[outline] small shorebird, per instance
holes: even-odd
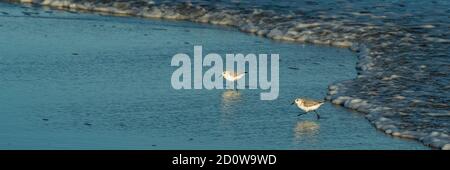
[[[237,74],[239,73],[228,71],[224,71],[222,74],[223,78],[234,83],[235,82],[240,79],[244,77],[244,75],[248,72],[241,73]],[[236,85],[235,88],[237,89]]]
[[[297,115],[298,116],[305,114],[306,114],[311,111],[313,111],[316,113],[317,119],[320,119],[320,115],[319,114],[316,110],[317,109],[323,104],[324,104],[324,101],[313,100],[311,99],[297,98],[293,103],[292,101],[292,105],[294,104],[298,105],[296,106],[305,112]]]
[[[233,82],[238,80],[242,78],[245,74],[246,72],[238,74],[239,73],[228,71],[224,71],[222,74],[222,75],[225,79],[229,81],[233,81]]]

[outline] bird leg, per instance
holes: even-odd
[[[316,111],[314,111],[316,114],[318,121],[320,118],[320,114]]]
[[[296,116],[300,116],[306,114],[307,114],[307,112],[304,112],[299,114]]]

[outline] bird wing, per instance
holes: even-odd
[[[310,100],[304,100],[304,104],[306,107],[310,107],[316,105],[324,103],[322,102],[324,101]]]

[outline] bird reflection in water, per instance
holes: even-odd
[[[222,103],[223,107],[228,107],[233,106],[231,105],[237,102],[240,101],[240,95],[241,95],[239,91],[231,90],[226,90],[222,95]]]
[[[294,142],[297,144],[301,142],[313,142],[315,141],[320,129],[320,125],[317,123],[313,121],[299,121],[294,128]]]
[[[222,93],[221,113],[221,117],[220,121],[222,125],[223,126],[228,127],[232,125],[230,124],[233,120],[235,114],[234,113],[239,111],[239,107],[238,104],[241,100],[241,94],[239,91],[233,90],[227,90]]]

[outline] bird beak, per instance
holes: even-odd
[[[294,100],[291,104],[291,105],[295,104],[295,102]]]

